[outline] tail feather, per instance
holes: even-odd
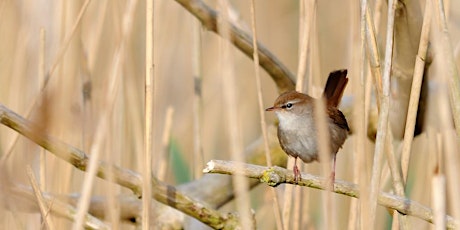
[[[345,88],[348,82],[347,73],[347,69],[342,69],[344,70],[338,70],[330,73],[327,81],[323,95],[323,96],[326,100],[329,107],[330,106],[337,107],[340,102]]]

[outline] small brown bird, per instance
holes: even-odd
[[[279,120],[278,133],[278,139],[283,150],[289,155],[295,158],[295,164],[293,169],[296,184],[300,179],[300,172],[297,166],[297,158],[301,158],[304,163],[309,163],[315,160],[319,161],[318,138],[315,116],[315,100],[320,100],[295,91],[290,91],[282,94],[275,101],[274,106],[266,109],[266,111],[274,111]],[[325,114],[328,116],[327,123],[330,138],[329,147],[333,161],[333,167],[331,175],[332,183],[335,181],[335,172],[336,154],[343,144],[349,133],[349,127],[345,117],[337,107],[341,100],[343,93],[348,81],[347,74],[347,70],[339,70],[331,73],[328,78],[323,95],[326,102],[326,109]]]

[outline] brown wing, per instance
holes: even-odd
[[[342,112],[336,108],[332,107],[329,107],[327,111],[330,118],[336,125],[340,127],[349,131],[349,127],[346,119]]]

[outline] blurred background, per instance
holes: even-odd
[[[19,114],[37,123],[53,136],[90,154],[93,145],[99,143],[100,159],[141,173],[144,127],[145,29],[145,1],[91,1],[87,6],[85,1],[2,0],[0,6],[0,103]],[[228,53],[223,53],[221,36],[203,28],[195,17],[175,1],[157,1],[154,7],[154,139],[153,172],[163,181],[172,185],[189,183],[200,177],[207,161],[214,159],[231,160],[231,146],[228,124],[228,110],[236,111],[242,146],[247,147],[262,137],[254,67],[253,61],[233,46]],[[360,10],[358,1],[334,1],[317,1],[315,7],[306,12],[314,12],[312,25],[306,79],[312,79],[306,89],[311,95],[319,96],[330,71],[347,68],[350,80],[342,106],[349,122],[353,128],[353,102],[356,98],[356,81],[360,82],[361,63]],[[42,190],[54,194],[64,195],[81,192],[85,174],[49,153],[44,153],[40,147],[4,126],[0,126],[0,152],[7,179],[15,183],[30,186],[25,167],[30,165],[40,182]],[[448,102],[447,97],[429,97],[447,91],[445,82],[436,80],[439,73],[443,73],[443,64],[435,61],[444,54],[429,50],[429,59],[433,61],[433,68],[426,67],[427,92],[423,102],[426,106],[420,129],[421,134],[414,139],[406,196],[426,206],[431,206],[431,180],[436,166],[443,170],[445,149],[436,108],[429,105],[428,100],[442,100]],[[395,138],[394,148],[398,151],[403,136],[410,86],[419,42],[425,2],[411,0],[399,5],[396,22],[395,43],[392,88],[392,105],[390,121]],[[257,38],[295,75],[299,64],[299,29],[300,1],[256,1]],[[356,171],[355,136],[349,137],[337,158],[337,178],[357,183],[358,173],[370,173],[374,149],[374,141],[371,135],[363,141],[369,171],[362,172]],[[252,190],[250,203],[256,214],[257,228],[262,229],[276,229],[271,194],[267,185],[259,185]],[[322,206],[320,196],[325,192],[303,187],[301,229],[324,229]],[[23,212],[20,208],[0,207],[0,229],[42,229],[39,212]],[[459,41],[460,4],[456,1],[445,1],[452,54],[457,61],[460,48]],[[351,220],[358,208],[350,204],[356,199],[340,195],[333,195],[337,210],[335,221],[339,229],[358,228]],[[370,1],[381,58],[383,64],[387,7],[386,1]],[[245,0],[229,1],[232,21],[251,34],[250,2]],[[261,69],[262,96],[265,108],[271,106],[279,93],[273,80]],[[111,197],[132,192],[119,186],[96,178],[92,194]],[[224,97],[228,64],[233,70],[236,107],[229,107]],[[378,206],[376,229],[389,229],[392,225],[392,217],[386,209]],[[384,191],[392,191],[390,174],[384,162],[381,186]],[[414,217],[408,217],[411,222],[410,229],[430,229],[434,226]],[[134,229],[135,225],[113,219],[107,223],[123,229]],[[429,137],[423,130],[430,117],[437,142]],[[321,171],[318,162],[303,168],[305,172],[320,175]],[[54,218],[60,229],[68,228],[73,223],[62,218]],[[375,99],[371,99],[366,116],[376,115]],[[276,190],[282,205],[285,186],[278,186]],[[266,122],[270,125],[275,124],[275,115],[267,113]],[[206,1],[212,8],[220,10],[219,1]],[[453,129],[451,112],[447,112],[448,128]],[[231,204],[222,207],[226,211],[235,211],[235,207]],[[196,87],[202,93],[200,98],[195,97]],[[231,64],[226,62],[225,55],[231,55]],[[107,121],[107,127],[101,127],[101,121]],[[103,132],[102,138],[96,138],[97,132]],[[82,9],[81,21],[76,20]],[[448,205],[447,214],[454,208]],[[429,150],[438,149],[437,153]]]

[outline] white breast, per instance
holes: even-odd
[[[284,148],[286,152],[294,157],[299,157],[305,162],[310,162],[318,158],[317,137],[316,127],[314,126],[313,115],[309,113],[305,113],[301,115],[297,115],[293,113],[286,111],[276,111],[276,114],[279,120],[279,128],[278,132],[282,132],[282,135],[286,135],[290,138],[285,139]]]

